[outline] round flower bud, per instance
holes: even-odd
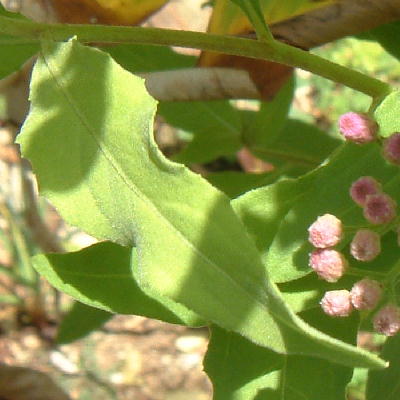
[[[334,246],[341,240],[342,236],[342,224],[340,220],[333,215],[329,214],[325,214],[325,215],[318,217],[316,221],[310,226],[308,230],[309,234],[309,240],[311,244],[315,247],[320,248],[325,248]]]
[[[350,245],[350,252],[353,257],[357,260],[362,261],[371,261],[381,252],[380,236],[375,232],[368,229],[362,229],[357,231]]]
[[[352,311],[353,307],[351,301],[350,292],[347,290],[335,290],[326,292],[320,303],[323,310],[327,315],[334,317],[345,317],[349,315]]]
[[[396,132],[384,140],[383,145],[383,155],[385,159],[394,164],[399,165],[400,165],[400,133]]]
[[[371,119],[368,115],[361,113],[349,112],[342,115],[339,120],[339,128],[346,140],[354,142],[358,144],[368,143],[376,139],[376,134],[378,126],[375,121]]]
[[[380,193],[382,191],[381,184],[377,180],[372,177],[368,176],[361,177],[352,184],[350,188],[350,195],[353,201],[360,206],[364,206],[366,201],[366,197],[369,195],[376,194]]]
[[[373,319],[373,325],[376,332],[383,334],[387,336],[394,336],[400,329],[400,308],[392,304],[388,304],[379,310],[375,315]]]
[[[372,195],[367,195],[363,215],[370,223],[375,224],[382,224],[390,222],[396,215],[396,204],[394,200],[388,195],[384,193],[380,193]]]
[[[331,249],[318,249],[313,251],[310,255],[310,259],[309,264],[312,269],[317,273],[319,277],[329,282],[335,282],[342,277],[348,265],[347,261],[343,255],[339,252],[335,250]]]
[[[380,299],[382,293],[382,289],[380,283],[374,280],[366,278],[360,281],[359,281],[354,284],[350,293],[351,295],[351,301],[354,307],[359,310],[371,310],[375,308]]]

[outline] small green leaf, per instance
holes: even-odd
[[[379,135],[383,137],[387,137],[396,132],[400,132],[400,121],[398,117],[400,110],[400,91],[394,91],[385,98],[380,104],[375,111],[374,115],[379,127]]]
[[[33,258],[34,267],[42,275],[56,288],[88,306],[97,308],[112,313],[140,315],[161,320],[172,323],[194,326],[205,325],[196,315],[185,308],[159,296],[150,297],[138,285],[134,275],[137,268],[137,259],[136,250],[123,247],[107,242],[102,242],[74,253],[38,255]]]
[[[400,35],[400,21],[390,23],[379,26],[378,27],[361,35],[362,38],[366,37],[368,38],[372,38],[378,42],[385,50],[398,59],[400,59],[400,51],[397,40]]]
[[[194,136],[193,140],[178,154],[173,158],[177,161],[186,164],[191,163],[202,163],[211,161],[220,156],[234,154],[242,147],[241,136],[241,122],[239,114],[235,108],[230,105],[228,101],[209,101],[205,102],[170,102],[160,103],[158,112],[170,125],[190,133]]]
[[[47,43],[34,69],[31,87],[31,111],[18,139],[24,155],[29,158],[37,175],[42,194],[49,198],[68,222],[98,237],[137,247],[137,272],[133,272],[141,289],[153,297],[168,298],[175,305],[182,304],[207,320],[234,331],[263,346],[285,354],[305,354],[328,359],[342,364],[376,368],[384,367],[384,362],[372,354],[325,335],[307,325],[288,308],[275,285],[269,280],[256,248],[231,207],[229,199],[203,179],[186,168],[165,159],[154,143],[152,125],[156,103],[145,91],[143,81],[124,70],[107,55],[95,49],[82,46],[74,40],[60,44]],[[102,293],[97,293],[91,300],[84,296],[85,290],[95,289],[82,271],[69,277],[74,283],[65,285],[64,280],[51,265],[58,255],[36,257],[36,265],[50,275],[53,283],[81,297],[82,302],[109,310]],[[126,303],[120,293],[106,301],[130,311],[132,305]],[[64,266],[60,272],[67,275],[72,268]],[[109,285],[100,292],[108,291],[113,279],[106,279]],[[103,273],[110,272],[109,266]]]
[[[276,181],[277,179],[282,177],[280,171],[276,172],[258,174],[254,173],[246,173],[235,171],[223,171],[225,172],[211,173],[204,177],[215,187],[222,191],[229,197],[233,199],[253,189],[267,185]]]
[[[259,157],[270,162],[279,164],[283,162],[302,168],[305,173],[316,167],[330,155],[342,142],[328,135],[314,125],[308,124],[299,120],[288,119],[281,131],[279,136],[275,141],[264,147],[252,146],[252,151]]]
[[[112,314],[106,311],[97,308],[91,307],[79,302],[74,302],[68,313],[64,316],[58,329],[57,336],[55,340],[57,344],[66,344],[82,338],[99,328],[112,317]]]
[[[252,119],[248,113],[244,135],[244,140],[247,146],[251,149],[255,148],[260,149],[268,148],[271,143],[274,143],[281,133],[281,131],[287,120],[287,116],[293,99],[295,83],[293,76],[282,88],[272,101],[268,102],[262,102],[260,109],[257,113],[253,113]]]
[[[28,59],[38,52],[39,48],[39,44],[35,41],[29,41],[19,38],[2,34],[0,34],[0,52],[1,56],[0,69],[0,80],[13,72],[17,71]],[[20,15],[6,11],[0,4],[0,15],[12,18],[20,19],[24,17]]]
[[[389,361],[389,366],[385,369],[381,371],[370,371],[368,377],[366,395],[366,400],[379,400],[383,399],[388,400],[398,400],[400,397],[400,387],[399,383],[400,375],[400,334],[387,339],[382,351],[382,356]]]
[[[122,44],[124,45],[119,45],[102,48],[102,49],[111,55],[115,61],[119,63],[124,69],[134,73],[139,73],[159,71],[183,68],[187,68],[194,67],[197,59],[197,57],[180,54],[165,46],[158,46],[135,44]]]

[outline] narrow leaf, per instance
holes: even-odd
[[[177,161],[183,163],[201,163],[211,161],[222,155],[231,155],[238,151],[242,145],[240,136],[241,132],[241,122],[240,117],[235,108],[230,105],[228,101],[209,101],[205,102],[176,102],[160,103],[158,112],[169,124],[193,135],[193,140],[178,154],[173,158]]]
[[[137,259],[136,250],[123,247],[107,242],[97,244],[74,253],[38,255],[33,258],[33,262],[37,271],[59,290],[88,306],[97,308],[112,313],[140,315],[161,320],[172,323],[196,326],[205,324],[196,315],[185,308],[159,296],[148,296],[138,285],[134,275],[137,265]]]
[[[45,43],[44,54],[39,59],[33,72],[31,95],[31,111],[19,138],[24,156],[29,158],[37,175],[42,193],[52,201],[66,220],[97,237],[111,240],[121,244],[137,245],[139,286],[146,292],[168,298],[189,308],[207,320],[241,334],[256,343],[282,353],[314,355],[344,364],[378,368],[386,365],[377,357],[319,332],[294,315],[285,303],[275,285],[269,281],[256,249],[230,205],[229,199],[203,179],[183,166],[166,160],[155,145],[152,135],[152,121],[155,111],[155,102],[145,91],[143,81],[124,70],[107,55],[95,49],[82,46],[73,40],[62,44]],[[64,284],[52,271],[54,281]]]

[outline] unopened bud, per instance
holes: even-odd
[[[366,201],[366,197],[369,195],[376,194],[380,193],[382,191],[381,184],[377,180],[372,177],[368,176],[363,176],[358,179],[351,185],[350,190],[350,195],[353,201],[360,206],[364,206]]]
[[[373,323],[375,331],[379,333],[383,334],[387,336],[393,336],[400,331],[400,308],[392,304],[388,304],[379,310],[373,319]]]
[[[381,251],[380,236],[375,232],[368,229],[362,229],[357,231],[350,245],[350,252],[353,257],[357,260],[362,261],[370,261],[374,259]]]
[[[348,265],[347,261],[343,255],[339,252],[335,250],[331,249],[318,249],[313,251],[310,255],[310,259],[309,264],[312,269],[317,273],[319,277],[329,282],[335,282],[342,277]]]
[[[371,119],[368,115],[361,113],[349,112],[342,115],[339,120],[339,128],[346,140],[354,142],[358,144],[368,143],[375,140],[378,126],[375,121]]]
[[[391,221],[395,218],[396,214],[396,204],[394,200],[388,195],[384,193],[378,193],[380,194],[369,195],[367,196],[363,212],[364,216],[370,223],[375,224],[382,224],[387,223]]]
[[[342,236],[342,223],[338,218],[333,215],[329,214],[325,214],[325,215],[318,217],[316,221],[310,226],[308,230],[309,234],[309,240],[311,244],[315,247],[320,248],[325,248],[334,246],[341,240]]]
[[[353,286],[351,292],[351,300],[354,307],[359,310],[371,310],[376,307],[380,299],[382,293],[382,289],[380,283],[374,280],[366,278],[360,281],[356,282]]]
[[[334,317],[346,317],[352,312],[353,306],[352,307],[350,292],[347,290],[335,290],[326,292],[320,303],[323,310],[327,315]]]
[[[397,165],[400,165],[400,133],[396,132],[384,140],[383,145],[383,154],[384,158],[388,160],[390,162]]]

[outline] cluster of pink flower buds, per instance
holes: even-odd
[[[390,196],[383,192],[381,184],[375,179],[369,176],[363,176],[356,180],[350,187],[350,195],[354,202],[363,208],[363,214],[366,220],[375,225],[391,222],[396,216],[396,203]]]
[[[311,267],[319,276],[321,278],[329,282],[336,282],[344,273],[348,264],[344,256],[338,251],[331,248],[338,244],[342,238],[343,232],[342,222],[336,217],[330,214],[326,214],[319,217],[308,229],[309,235],[309,242],[316,248],[310,255],[310,259],[309,263]]]
[[[316,248],[310,255],[310,266],[317,273],[319,277],[329,282],[336,282],[344,273],[348,265],[347,260],[340,252],[332,248],[338,244],[342,238],[343,230],[341,221],[333,215],[327,214],[319,217],[309,228],[309,242]],[[345,317],[350,315],[353,310],[374,310],[381,300],[383,291],[382,286],[379,282],[368,278],[364,278],[354,284],[351,290],[337,290],[327,291],[320,302],[323,311],[328,315],[334,317]],[[387,194],[383,192],[381,184],[374,178],[370,176],[363,176],[356,180],[350,187],[350,195],[353,201],[362,208],[365,219],[372,225],[388,224],[396,218],[396,202]],[[346,140],[361,144],[368,143],[376,140],[378,127],[376,123],[366,114],[350,112],[341,116],[339,122],[339,128]],[[350,244],[350,253],[357,261],[368,262],[376,258],[381,252],[380,234],[370,229],[359,229],[354,236]],[[387,336],[393,336],[400,331],[400,307],[390,303],[381,308],[374,316],[373,320],[374,330]],[[386,159],[393,164],[400,165],[400,132],[396,132],[383,141],[383,154]],[[400,225],[397,229],[399,247],[400,245]]]
[[[326,292],[320,303],[323,310],[327,315],[334,317],[347,317],[354,309],[361,310],[372,310],[377,306],[382,294],[382,288],[379,282],[366,278],[355,283],[350,291],[346,290],[335,290]]]

